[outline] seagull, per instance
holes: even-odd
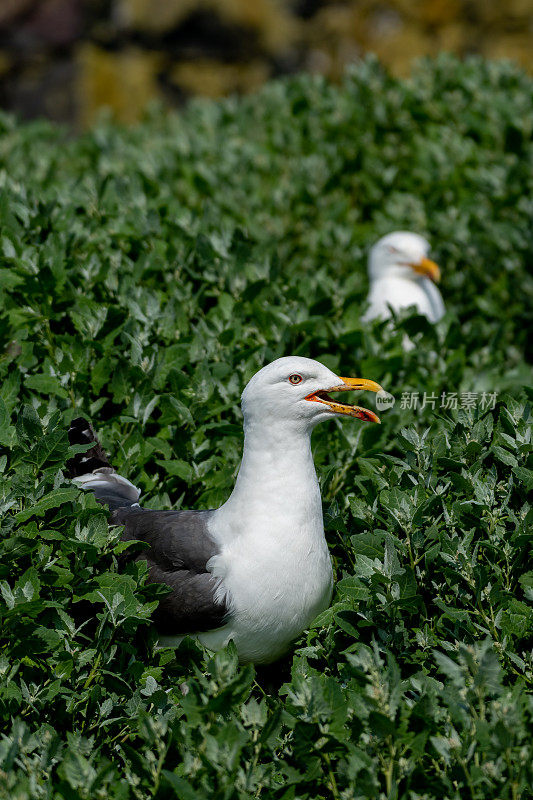
[[[69,433],[71,443],[93,443],[93,447],[69,461],[70,475],[80,487],[91,490],[100,503],[107,504],[112,513],[111,522],[124,526],[123,540],[143,540],[148,548],[134,557],[148,561],[148,581],[166,585],[171,591],[161,600],[152,620],[159,635],[158,647],[177,647],[185,635],[193,635],[210,650],[217,650],[234,640],[241,663],[270,663],[285,654],[291,642],[330,604],[333,582],[332,566],[324,532],[321,497],[311,449],[311,433],[316,424],[343,415],[379,424],[379,418],[370,410],[333,399],[329,393],[356,390],[384,391],[372,380],[340,377],[318,361],[293,356],[280,358],[258,371],[246,386],[241,396],[244,427],[244,450],[236,481],[229,499],[216,510],[149,510],[139,506],[140,490],[112,468],[89,423],[83,417],[73,421]]]
[[[445,313],[442,297],[435,283],[440,280],[440,270],[436,263],[427,257],[431,247],[425,238],[412,232],[396,231],[381,238],[372,248],[369,255],[368,268],[370,287],[368,298],[369,307],[363,317],[364,321],[380,318],[385,319],[391,317],[391,308],[396,312],[408,307],[413,306],[432,323],[436,323]]]

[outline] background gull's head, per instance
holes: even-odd
[[[368,263],[368,272],[371,280],[375,281],[387,276],[392,276],[410,280],[418,280],[422,277],[428,277],[437,283],[440,279],[440,271],[436,263],[429,259],[430,243],[421,235],[406,231],[395,231],[383,237],[371,248]]]

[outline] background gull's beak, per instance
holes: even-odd
[[[439,266],[433,261],[427,258],[422,258],[420,262],[414,263],[410,263],[409,266],[416,272],[430,278],[434,282],[439,282],[441,275]]]

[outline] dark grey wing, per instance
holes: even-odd
[[[117,509],[112,515],[113,523],[124,524],[123,541],[140,540],[147,543],[148,549],[135,557],[148,561],[149,581],[168,586],[172,591],[160,601],[152,620],[161,635],[175,635],[205,631],[221,626],[229,613],[226,603],[215,600],[218,581],[207,570],[207,561],[219,551],[207,528],[210,511],[155,511],[134,507]]]

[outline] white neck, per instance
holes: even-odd
[[[311,450],[311,431],[300,424],[287,423],[268,426],[261,422],[250,420],[245,423],[245,433],[243,457],[233,492],[226,503],[215,512],[218,523],[228,523],[224,538],[234,538],[250,527],[250,519],[255,519],[268,536],[278,538],[286,536],[288,532],[312,537],[323,536],[322,510],[320,492]]]
[[[417,283],[421,276],[410,268],[406,268],[406,264],[388,264],[386,268],[376,269],[369,272],[369,279],[371,283],[376,283],[382,280],[391,278],[404,280],[410,283]]]

